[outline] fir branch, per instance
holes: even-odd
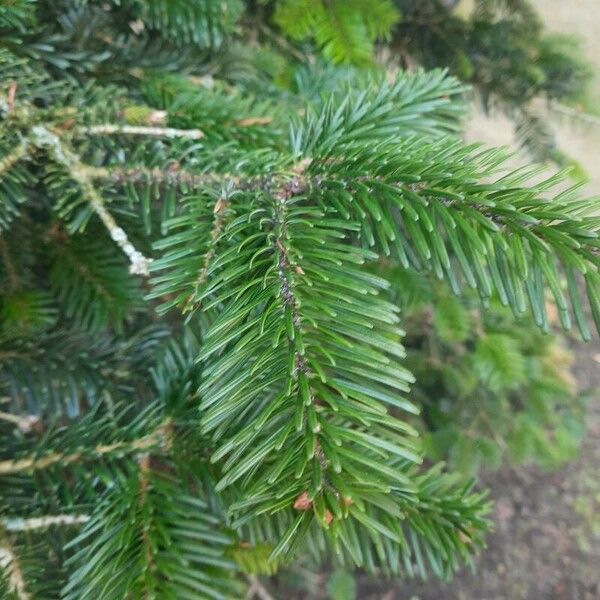
[[[204,257],[202,267],[195,282],[193,291],[188,298],[183,307],[183,312],[187,312],[191,310],[195,299],[201,287],[206,283],[207,277],[211,263],[215,256],[216,252],[216,244],[220,237],[226,222],[226,215],[229,204],[228,200],[223,197],[219,197],[214,205],[213,212],[214,218],[208,243],[208,248]]]
[[[53,452],[41,457],[30,457],[21,459],[0,461],[0,475],[7,475],[26,472],[30,473],[46,469],[55,465],[65,467],[75,463],[97,459],[103,456],[118,454],[136,454],[154,448],[168,449],[170,445],[169,431],[170,427],[169,421],[165,421],[162,425],[149,434],[131,442],[117,442],[102,445],[72,453]]]
[[[22,140],[17,147],[8,154],[0,159],[0,178],[9,171],[20,161],[28,156],[28,144],[27,140]]]
[[[133,246],[129,240],[126,233],[116,222],[105,206],[104,201],[94,186],[79,158],[59,137],[44,126],[39,125],[32,128],[32,140],[35,145],[41,148],[47,149],[53,159],[66,168],[71,177],[77,182],[96,215],[100,218],[112,238],[127,256],[130,262],[130,273],[148,276],[151,259],[146,257]]]

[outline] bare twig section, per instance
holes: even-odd
[[[130,262],[130,273],[148,276],[151,259],[146,257],[131,244],[126,233],[116,222],[105,206],[102,198],[96,189],[84,166],[77,155],[66,146],[55,133],[42,126],[34,126],[32,130],[33,143],[40,148],[44,148],[51,154],[52,158],[65,167],[71,176],[79,185],[94,211],[104,224],[112,238],[127,256]]]
[[[119,124],[102,124],[83,128],[81,132],[92,135],[123,135],[177,138],[200,139],[204,137],[204,133],[199,129],[179,129],[167,127],[147,126],[121,125]]]
[[[8,460],[0,461],[0,475],[39,471],[55,465],[65,466],[85,460],[93,459],[106,455],[117,453],[121,454],[142,452],[155,447],[164,447],[169,445],[168,432],[168,424],[164,424],[150,434],[130,442],[118,442],[97,446],[89,450],[82,450],[77,452],[69,453],[54,452],[38,458],[27,458],[16,460]]]
[[[216,253],[216,246],[225,225],[227,209],[229,207],[229,203],[227,199],[220,197],[215,204],[213,209],[214,219],[210,234],[207,252],[204,256],[202,267],[195,282],[193,291],[187,299],[182,312],[188,312],[192,309],[199,290],[206,281],[210,267]]]
[[[275,600],[262,584],[256,576],[252,575],[248,575],[247,579],[250,584],[250,586],[247,591],[246,600],[250,600],[255,597],[257,597],[261,600]]]
[[[15,593],[19,600],[29,600],[31,597],[27,591],[25,582],[18,558],[13,549],[5,538],[0,543],[0,569],[2,569],[7,573],[9,586],[12,592]]]
[[[15,149],[5,156],[0,160],[0,177],[14,167],[14,165],[20,161],[28,156],[28,142],[24,140],[19,143]]]
[[[259,125],[268,125],[273,122],[273,118],[269,116],[265,116],[261,117],[248,117],[238,120],[234,123],[239,127],[249,127]]]
[[[0,521],[0,525],[4,530],[12,532],[22,532],[46,529],[53,526],[74,526],[87,523],[90,519],[89,515],[82,515],[48,515],[40,517],[30,518],[5,518]]]

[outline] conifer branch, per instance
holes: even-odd
[[[28,144],[26,140],[22,140],[19,144],[15,149],[1,159],[0,160],[0,178],[6,173],[12,169],[17,163],[27,157],[28,153]]]
[[[208,248],[204,257],[202,267],[195,282],[193,291],[189,296],[183,307],[183,312],[189,312],[192,308],[195,300],[201,287],[206,283],[207,277],[211,263],[216,253],[216,245],[220,237],[226,222],[226,215],[229,205],[229,201],[225,198],[219,197],[214,205],[213,212],[214,217],[209,239],[208,244]]]
[[[198,51],[188,56],[181,45],[222,43],[223,28],[207,25],[230,6],[251,7],[238,0],[166,1],[134,4],[135,34],[105,45],[108,59],[79,35],[81,21],[68,19],[78,50],[69,53],[67,34],[54,59],[0,48],[0,74],[10,85],[7,99],[0,98],[0,128],[7,133],[0,160],[0,261],[5,279],[2,317],[20,313],[31,329],[10,331],[3,343],[3,394],[24,400],[17,411],[0,412],[9,446],[0,463],[7,517],[0,516],[0,565],[11,575],[0,582],[23,597],[46,596],[80,599],[243,597],[241,573],[273,573],[283,560],[306,550],[327,553],[334,545],[342,563],[394,575],[449,575],[474,554],[488,528],[486,500],[461,479],[422,464],[423,450],[413,423],[421,408],[407,396],[415,379],[405,367],[403,319],[392,290],[400,263],[410,272],[430,270],[459,289],[467,282],[486,300],[496,293],[519,314],[530,305],[543,324],[547,288],[554,294],[565,323],[570,305],[580,324],[587,320],[572,277],[585,274],[592,312],[600,323],[597,209],[568,190],[551,200],[548,192],[560,179],[529,185],[524,173],[493,174],[503,168],[502,152],[478,152],[458,139],[465,87],[442,71],[399,74],[396,80],[318,65],[294,74],[295,84],[280,94],[267,92],[230,69],[230,44],[224,61],[214,60],[214,90],[181,73],[198,73]],[[29,551],[40,537],[52,544],[81,524],[70,550],[46,570],[46,554]],[[128,276],[119,250],[83,224],[97,218],[129,260],[132,273],[153,274],[143,303],[138,279]],[[37,0],[30,29],[41,47],[51,47],[48,0]],[[139,220],[134,232],[158,255],[151,265],[118,225],[118,209]],[[113,2],[99,21],[104,42],[123,33],[110,19],[132,12]],[[51,424],[57,403],[61,411],[85,416],[55,428],[26,413],[47,415]],[[320,19],[361,42],[339,5],[335,20]],[[250,575],[248,595],[273,600],[256,575]],[[363,16],[374,33],[378,12],[389,0],[377,0]],[[50,498],[36,492],[24,513],[22,496],[42,483]],[[249,61],[262,69],[278,66],[266,53]],[[568,273],[571,305],[563,298],[562,272]],[[55,214],[69,222],[70,238],[56,227]],[[160,299],[159,313],[178,307],[167,319],[157,315],[151,298]],[[343,44],[352,56],[369,45]],[[78,14],[85,19],[95,9],[84,2]],[[160,421],[164,414],[174,415],[181,427]],[[292,25],[314,15],[301,9]],[[336,51],[315,29],[318,44]],[[183,341],[160,342],[177,331]],[[28,225],[25,253],[18,246]],[[77,513],[80,506],[93,506],[89,515]],[[378,273],[384,253],[388,274]],[[28,219],[16,220],[22,204]],[[42,571],[48,582],[29,575]]]
[[[156,447],[166,449],[170,447],[169,430],[169,422],[166,422],[151,433],[131,442],[116,442],[109,444],[99,445],[93,448],[71,453],[54,452],[37,458],[32,457],[15,460],[6,460],[0,461],[0,475],[7,475],[19,473],[39,471],[54,466],[60,466],[64,467],[88,460],[93,460],[103,456],[115,454],[136,454]]]
[[[33,142],[38,147],[47,149],[53,159],[66,168],[69,173],[78,184],[96,214],[104,224],[111,237],[129,258],[131,273],[145,276],[149,275],[149,266],[151,259],[146,257],[133,246],[126,233],[116,222],[105,206],[104,201],[96,189],[77,155],[66,146],[55,133],[42,126],[36,126],[32,128]]]

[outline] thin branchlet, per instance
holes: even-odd
[[[199,129],[180,129],[167,127],[147,126],[141,126],[114,124],[101,124],[82,128],[81,132],[87,135],[97,135],[101,136],[110,135],[125,135],[150,137],[177,138],[185,138],[197,140],[204,137],[204,133]]]
[[[148,501],[149,483],[149,477],[151,466],[149,453],[143,453],[138,456],[139,501],[142,512],[145,514],[145,507]],[[152,542],[150,538],[146,524],[142,523],[142,539],[144,551],[144,555],[146,567],[152,572],[156,571],[156,564]]]
[[[151,259],[146,257],[132,245],[126,233],[116,222],[106,207],[102,198],[94,186],[93,182],[79,158],[57,135],[45,127],[39,125],[32,128],[32,142],[38,147],[46,149],[54,160],[66,168],[73,180],[77,182],[93,210],[103,223],[108,231],[111,237],[127,256],[130,262],[130,273],[139,275],[148,276]]]
[[[18,556],[6,536],[0,540],[0,569],[6,572],[10,590],[17,596],[18,600],[29,600],[32,596],[28,593],[25,580]]]
[[[304,172],[311,162],[307,159],[298,165],[294,170],[294,177],[276,188],[273,194],[275,201],[275,222],[277,233],[275,244],[278,260],[278,271],[280,294],[283,305],[290,310],[292,325],[300,333],[302,329],[302,321],[299,308],[299,303],[294,291],[294,276],[291,271],[298,275],[303,275],[304,271],[300,265],[292,265],[286,243],[287,220],[286,205],[290,198],[304,193],[307,189],[309,184],[304,176]],[[295,349],[294,358],[294,374],[297,378],[299,373],[303,373],[309,381],[313,374],[305,355]],[[326,458],[317,439],[315,446],[315,452],[314,459],[319,461],[320,468],[325,472],[328,466]],[[309,383],[308,390],[310,401],[314,406],[318,403],[312,388]],[[318,433],[320,428],[313,432]]]
[[[227,210],[229,206],[229,201],[223,197],[219,197],[216,202],[213,208],[213,213],[214,217],[209,239],[208,244],[208,248],[204,256],[202,267],[195,282],[193,291],[189,296],[183,308],[183,312],[188,312],[192,310],[200,288],[205,284],[211,264],[216,254],[216,247],[226,222],[227,216]]]
[[[31,457],[21,459],[0,461],[0,475],[7,475],[19,473],[29,473],[42,470],[54,466],[65,467],[77,463],[98,458],[106,455],[117,454],[135,454],[155,448],[167,449],[170,442],[168,424],[165,423],[149,434],[132,441],[99,445],[92,448],[69,453],[53,452],[38,458]]]
[[[5,531],[14,532],[24,532],[42,530],[52,527],[65,527],[81,525],[87,523],[90,519],[90,515],[80,514],[66,514],[62,515],[47,515],[39,517],[28,518],[10,517],[0,520],[0,525]]]

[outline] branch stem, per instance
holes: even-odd
[[[41,517],[27,518],[27,519],[16,517],[10,518],[5,518],[0,521],[0,526],[5,530],[11,532],[21,532],[38,530],[42,529],[46,529],[52,526],[71,526],[83,524],[89,521],[89,515],[66,515],[46,515]]]
[[[65,466],[85,460],[116,453],[122,454],[143,452],[157,446],[163,446],[169,442],[166,438],[166,426],[162,425],[150,434],[130,442],[117,442],[97,446],[90,450],[83,449],[77,452],[69,453],[54,452],[38,458],[27,458],[16,460],[8,460],[0,461],[0,475],[5,475],[26,472],[35,472],[56,465]]]
[[[78,184],[96,214],[104,224],[111,237],[127,256],[130,262],[130,273],[148,276],[151,259],[147,258],[132,245],[128,238],[126,233],[116,222],[105,206],[104,201],[94,186],[91,178],[77,155],[54,133],[42,126],[34,126],[32,130],[35,145],[46,149],[54,160],[64,166],[72,177]]]
[[[14,592],[19,600],[30,600],[31,596],[27,591],[25,582],[18,558],[8,540],[4,539],[0,542],[0,569],[2,569],[8,574],[8,585],[12,592]]]
[[[179,138],[200,139],[204,137],[204,133],[199,129],[179,129],[167,127],[147,126],[140,126],[113,124],[101,124],[81,129],[84,133],[92,135],[122,135],[143,136],[173,138]]]

